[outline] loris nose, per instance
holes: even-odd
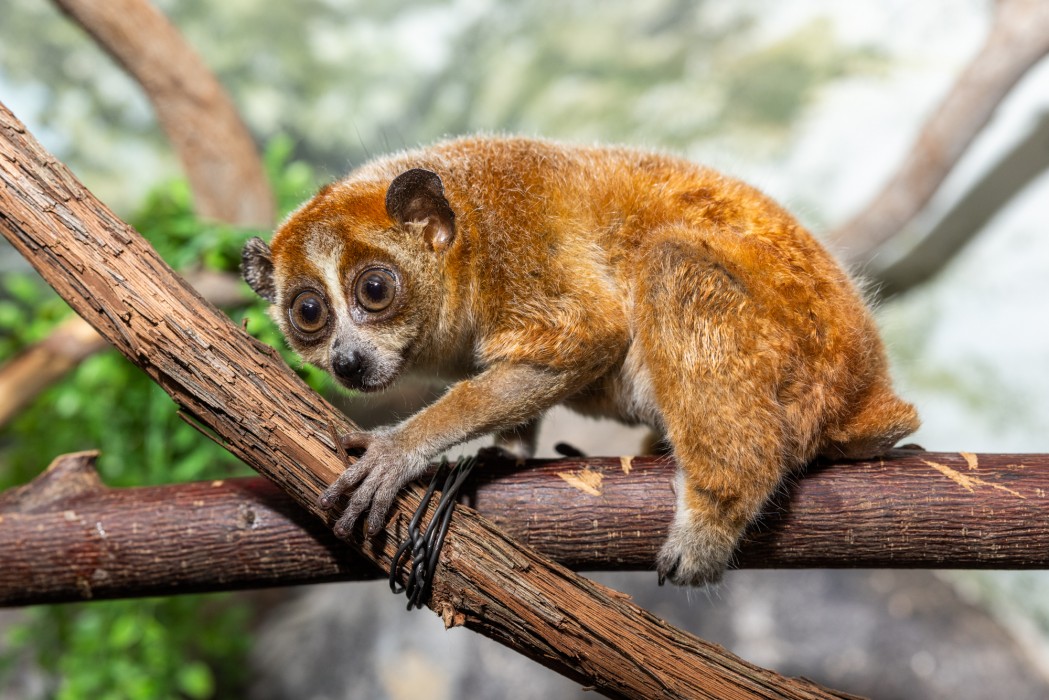
[[[332,367],[335,374],[341,378],[356,384],[360,382],[364,371],[364,362],[361,354],[355,351],[344,354],[338,354],[333,358]]]

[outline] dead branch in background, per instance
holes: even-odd
[[[202,217],[235,225],[268,229],[273,225],[275,206],[264,168],[253,141],[232,102],[217,79],[173,25],[146,0],[110,0],[104,3],[87,0],[54,0],[57,6],[89,33],[143,88],[189,180],[196,210]],[[91,355],[110,347],[81,317],[73,316],[55,328],[48,338],[27,348],[0,369],[0,427],[40,394]],[[187,277],[210,302],[222,306],[243,301],[243,295],[231,291],[232,278],[218,279],[219,273],[200,271]]]
[[[0,230],[56,290],[109,341],[158,383],[200,426],[236,456],[277,483],[302,506],[330,525],[334,519],[316,506],[320,493],[345,467],[331,431],[346,432],[355,427],[290,371],[274,350],[254,340],[203,299],[163,262],[147,242],[91,195],[63,164],[43,149],[5,106],[0,106]],[[438,566],[429,606],[450,626],[463,625],[480,632],[574,680],[613,697],[740,697],[828,698],[844,696],[803,679],[790,679],[747,663],[717,647],[672,627],[608,589],[544,559],[533,550],[519,545],[470,508],[456,509]],[[423,492],[414,485],[398,494],[387,529],[358,545],[362,556],[387,571]]]
[[[993,24],[985,43],[926,122],[902,164],[878,195],[854,218],[829,235],[830,241],[849,263],[864,265],[924,207],[1008,93],[1026,72],[1049,52],[1049,4],[1041,0],[998,0],[995,6]]]
[[[190,183],[196,209],[202,217],[243,226],[266,229],[273,225],[275,210],[273,196],[254,142],[227,93],[199,56],[164,15],[146,0],[54,0],[56,5],[83,28],[140,84],[153,106],[159,122],[178,156]]]
[[[93,466],[97,452],[61,456],[33,482],[0,495],[0,540],[8,543],[0,573],[0,606],[20,605],[372,579],[386,576],[270,482],[258,477],[150,487],[110,488],[102,484]],[[883,460],[818,466],[789,486],[746,535],[735,564],[736,568],[960,568],[1049,569],[1049,531],[1041,525],[1049,505],[1049,455],[982,455],[898,450]],[[522,469],[509,462],[484,462],[465,485],[459,497],[514,539],[575,570],[650,570],[673,517],[673,463],[662,457],[532,460]]]
[[[873,258],[877,249],[905,230],[906,224],[922,209],[1019,78],[1049,50],[1049,16],[1043,3],[1023,0],[1000,1],[989,38],[924,127],[914,149],[885,188],[859,215],[829,236],[852,264],[861,264],[878,294],[891,297],[929,279],[950,261],[1013,194],[1049,166],[1045,145],[1049,124],[1044,123],[1016,147],[905,255],[887,266]],[[273,209],[263,170],[245,129],[217,80],[169,22],[143,0],[123,0],[119,3],[88,3],[83,0],[54,0],[137,79],[153,103],[188,173],[199,173],[189,179],[202,214],[231,223],[249,225],[263,212]],[[108,347],[76,316],[57,328],[53,337],[27,349],[0,372],[0,426],[89,355]],[[146,48],[143,37],[162,26],[164,40],[159,49],[168,59],[156,59],[153,39]],[[184,89],[191,83],[209,99],[202,101]],[[245,211],[219,211],[241,201]],[[202,145],[216,150],[198,162]],[[205,137],[225,133],[238,134],[233,140]],[[239,167],[210,168],[213,163],[240,163]]]
[[[1049,168],[1049,115],[1043,115],[1024,138],[1020,141],[955,202],[919,241],[901,257],[888,265],[874,265],[870,275],[878,280],[877,291],[882,298],[892,296],[929,280],[940,271],[983,230],[984,226],[1018,193]]]

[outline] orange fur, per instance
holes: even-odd
[[[885,354],[872,319],[853,283],[821,246],[786,212],[759,192],[736,180],[677,158],[621,148],[575,147],[528,139],[470,137],[374,161],[323,190],[279,228],[271,247],[277,317],[292,343],[308,359],[326,367],[333,342],[347,333],[381,365],[420,369],[462,380],[437,402],[399,426],[357,441],[368,448],[365,457],[334,489],[331,498],[360,481],[369,486],[351,504],[347,528],[363,509],[383,510],[379,499],[419,471],[418,463],[461,440],[494,430],[509,434],[560,401],[582,412],[651,425],[669,438],[683,480],[677,519],[658,562],[661,573],[677,583],[696,584],[717,580],[742,532],[787,472],[818,456],[869,457],[884,451],[919,425],[913,407],[895,397],[888,377]],[[379,321],[348,308],[354,321],[304,343],[282,312],[305,279],[330,297],[348,295],[357,269],[377,262],[400,272],[397,311]],[[390,182],[413,167],[436,172],[455,220],[449,244],[419,234],[444,210],[399,223],[384,202]],[[316,266],[317,252],[340,247],[337,290]],[[380,468],[396,476],[372,476]]]

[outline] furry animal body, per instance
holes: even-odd
[[[787,473],[820,456],[862,458],[881,454],[919,426],[916,411],[892,391],[883,347],[868,309],[849,276],[792,216],[752,186],[676,157],[623,148],[579,147],[523,138],[465,138],[373,161],[325,188],[286,220],[268,245],[254,238],[244,250],[244,276],[272,305],[274,317],[301,358],[325,369],[352,390],[382,390],[407,370],[438,375],[451,387],[431,405],[396,426],[346,436],[344,444],[365,452],[322,497],[329,507],[345,492],[352,494],[335,530],[345,536],[366,511],[371,528],[379,529],[398,489],[421,474],[434,457],[458,443],[490,432],[521,455],[533,449],[536,422],[558,402],[584,414],[651,426],[666,440],[679,469],[677,514],[656,564],[661,577],[690,586],[718,580],[742,533]]]

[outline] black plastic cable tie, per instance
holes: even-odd
[[[559,442],[554,445],[554,450],[560,455],[567,458],[585,458],[586,454],[581,450],[570,444],[565,442]]]

